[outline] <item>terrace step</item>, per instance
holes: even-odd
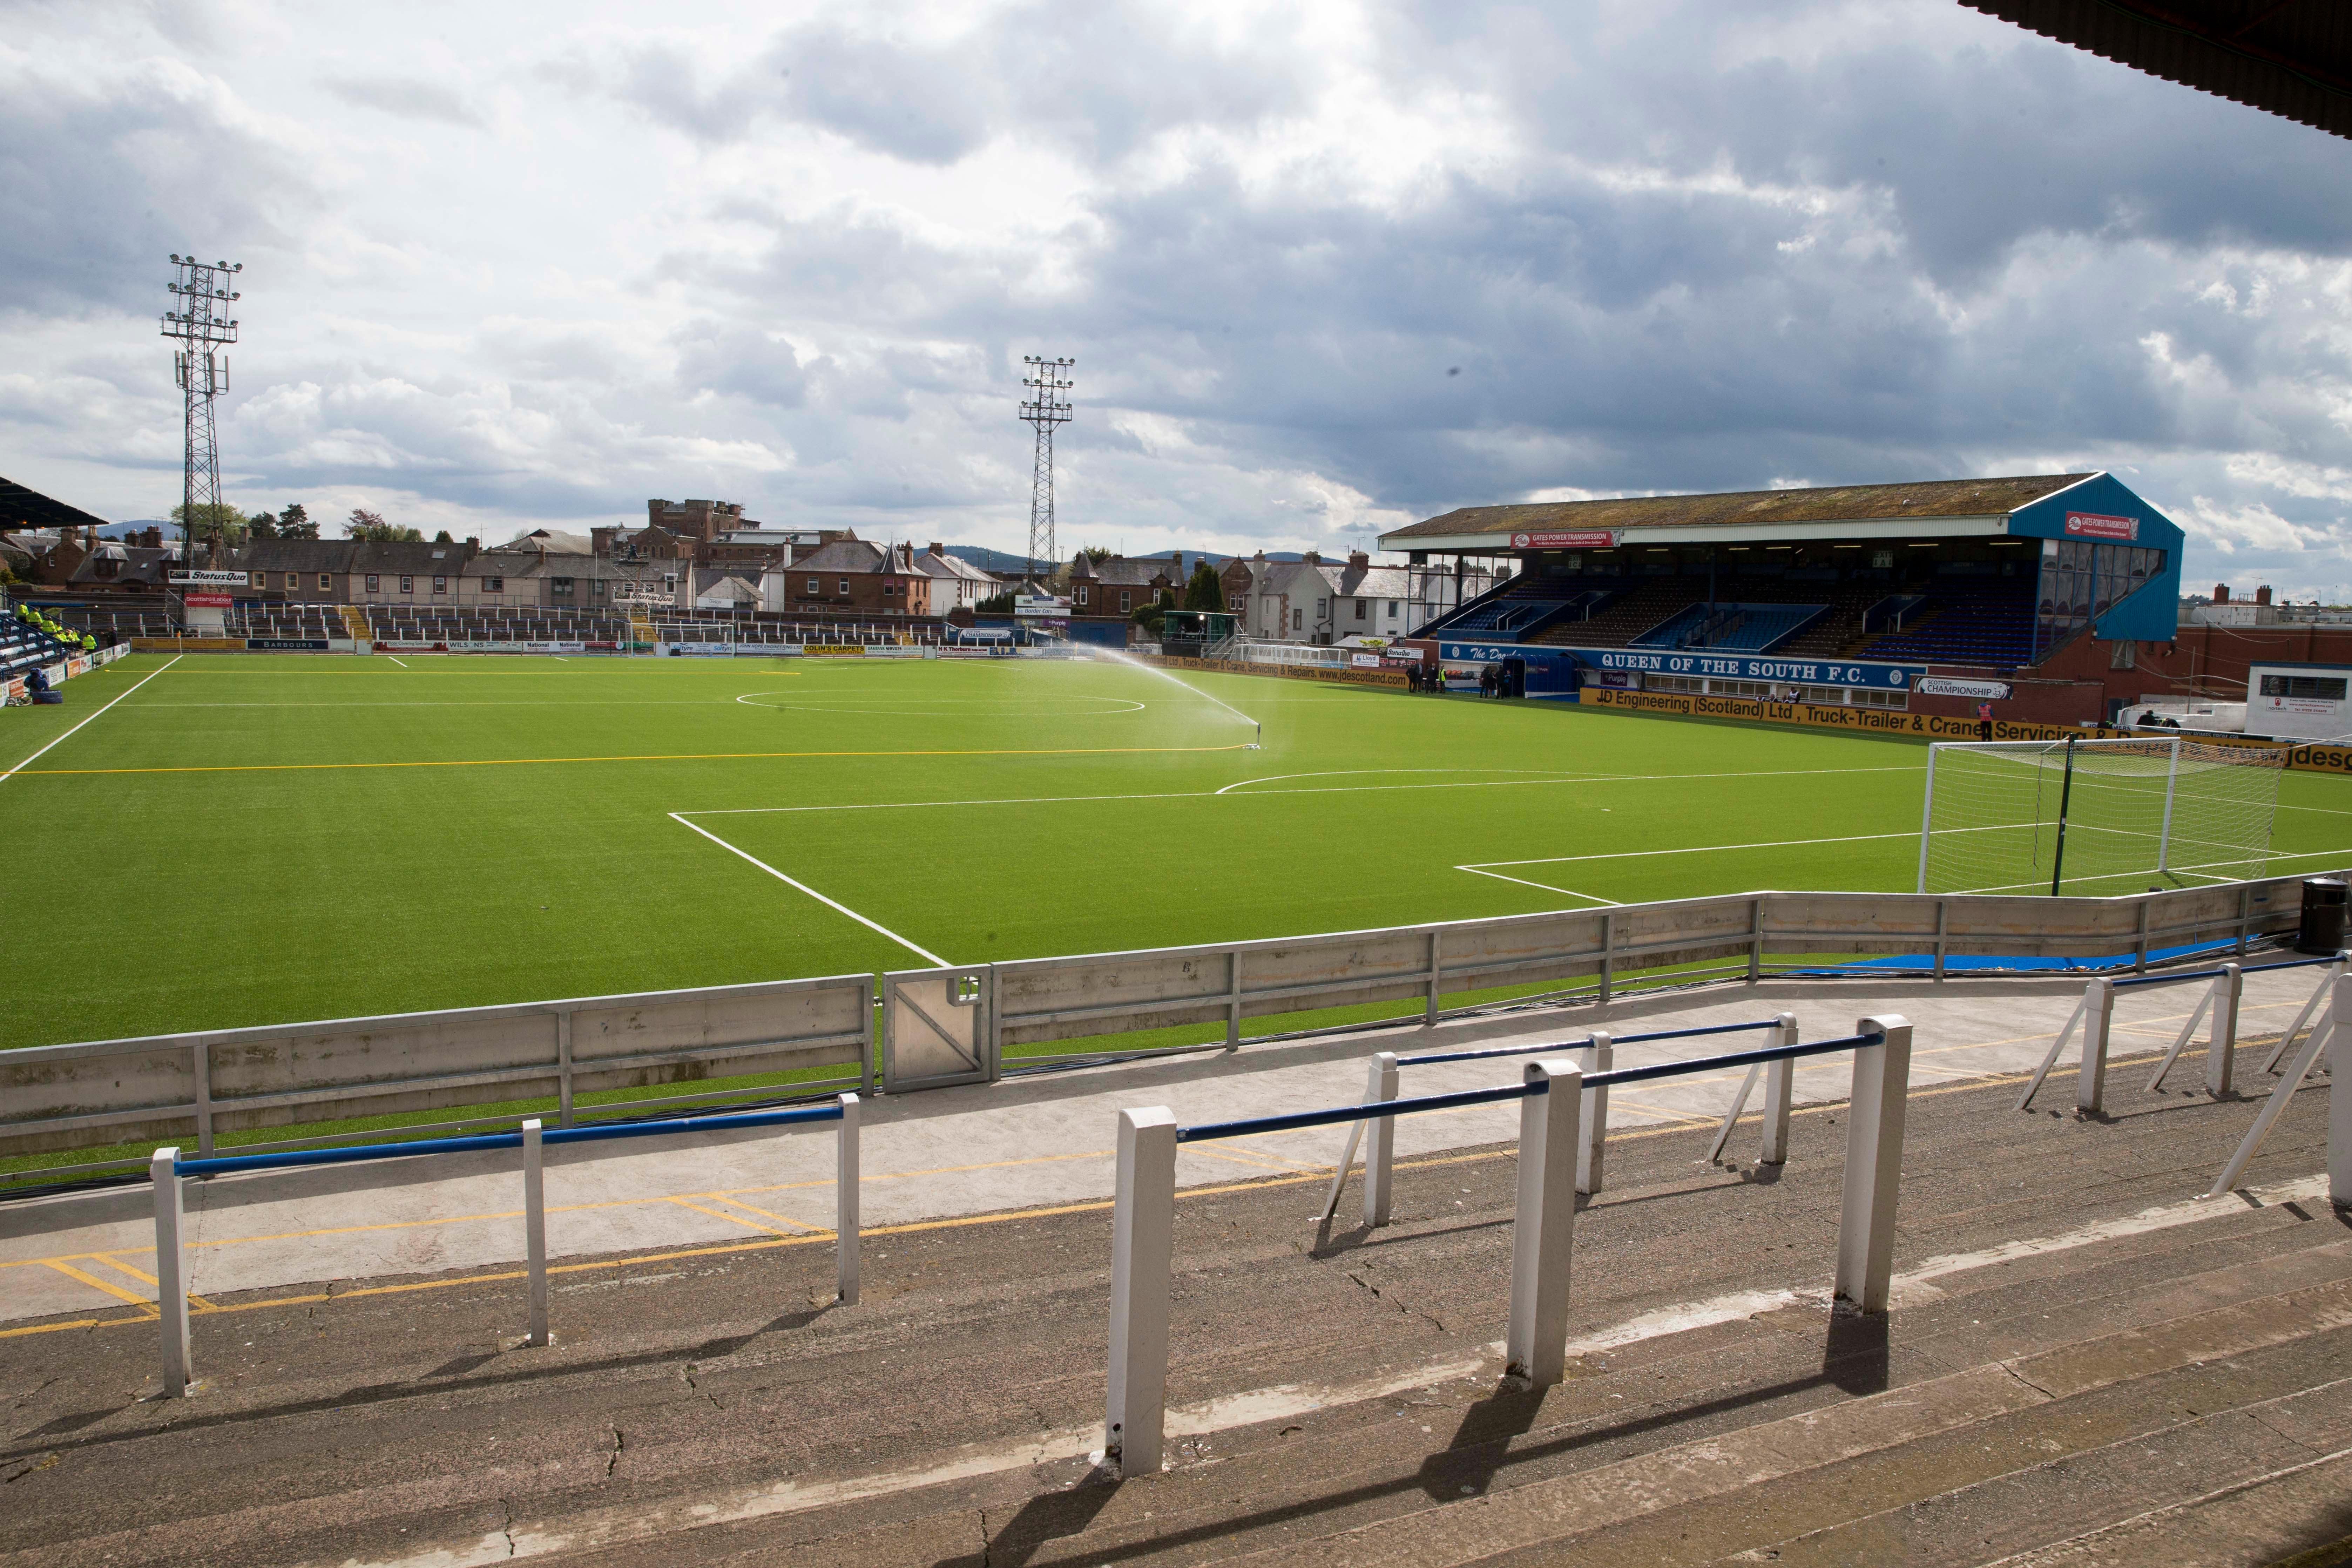
[[[1027,1561],[1082,1561],[1115,1547],[1124,1561],[1451,1564],[1496,1562],[1698,1563],[1810,1533],[1804,1562],[1980,1561],[1989,1553],[1959,1542],[1941,1555],[1902,1555],[1949,1539],[1948,1528],[1919,1529],[1923,1489],[1942,1500],[1955,1478],[1971,1482],[1971,1496],[1950,1506],[1998,1513],[2013,1549],[2054,1518],[2081,1525],[2093,1491],[2118,1519],[2315,1457],[2245,1411],[2258,1405],[2301,1421],[2324,1442],[2352,1418],[2352,1390],[2329,1379],[2352,1346],[2352,1246],[2337,1244],[2331,1265],[2347,1278],[2164,1321],[2160,1313],[2222,1283],[2200,1279],[2198,1292],[2152,1291],[2152,1325],[2069,1342],[1554,1477],[1512,1484],[1501,1472],[1512,1455],[1580,1447],[1577,1423],[1530,1424],[1523,1434],[1424,1456],[1415,1467],[1343,1473],[1322,1457],[1297,1456],[1312,1480],[1301,1495],[1251,1498],[1246,1520],[1280,1519],[1313,1496],[1437,1498],[1457,1489],[1465,1500],[1412,1508],[1306,1539],[1275,1522],[1273,1542],[1212,1530],[1208,1508],[1164,1514],[1174,1478],[1148,1478],[1124,1511],[1149,1516],[1106,1540],[1091,1530]],[[2071,1510],[2053,1515],[2049,1467],[2060,1454],[2081,1454]],[[1153,1539],[1176,1535],[1171,1554],[1141,1549],[1147,1521]],[[2150,1475],[2147,1439],[2164,1437],[2161,1472]],[[2090,1487],[2084,1473],[2104,1470],[2108,1485]],[[1214,1542],[1215,1551],[1185,1551],[1186,1542]],[[1888,1510],[1904,1510],[1901,1531],[1889,1524]]]
[[[152,1331],[11,1341],[0,1568],[61,1560],[247,1564],[504,1561],[510,1552],[562,1563],[1188,1563],[1237,1557],[1445,1561],[1461,1521],[1542,1518],[1544,1496],[1681,1485],[1727,1455],[1790,1467],[1678,1514],[1670,1490],[1630,1512],[1579,1503],[1568,1534],[1494,1533],[1483,1552],[1555,1557],[1612,1539],[1621,1563],[1802,1549],[1822,1563],[1931,1507],[1951,1519],[2000,1515],[1983,1555],[2026,1551],[2270,1471],[2257,1425],[2320,1444],[2336,1414],[2321,1394],[2352,1308],[2352,1238],[2323,1205],[2194,1202],[2250,1110],[2194,1097],[2118,1095],[2112,1119],[2015,1114],[2012,1083],[1925,1087],[1913,1100],[1895,1310],[1885,1321],[1831,1320],[1821,1301],[1834,1229],[1844,1108],[1803,1109],[1783,1171],[1704,1165],[1709,1129],[1631,1130],[1610,1149],[1611,1188],[1580,1217],[1570,1337],[1586,1343],[1569,1381],[1538,1398],[1496,1389],[1515,1161],[1497,1148],[1399,1163],[1396,1225],[1377,1234],[1313,1226],[1321,1185],[1283,1178],[1188,1194],[1178,1205],[1170,1471],[1114,1486],[1087,1472],[1101,1416],[1107,1215],[1047,1213],[869,1239],[864,1306],[828,1309],[830,1256],[808,1247],[621,1267],[608,1294],[560,1295],[551,1350],[501,1353],[515,1311],[511,1281],[287,1305],[225,1300],[234,1316],[198,1319],[210,1389],[194,1401],[132,1402]],[[2315,1169],[2326,1097],[2305,1095],[2282,1122],[2257,1181]],[[2244,1462],[2169,1492],[2156,1485],[2191,1431],[2237,1433]],[[2053,1510],[2032,1470],[2046,1462],[2074,1467],[2105,1511]],[[1737,1542],[1699,1530],[1686,1551],[1667,1527],[1729,1509],[1749,1521]],[[1932,1257],[2065,1235],[2066,1244],[1948,1268]],[[1878,1424],[1859,1453],[1835,1447],[1851,1421]],[[1645,1338],[1606,1332],[1657,1313]]]
[[[2050,1312],[2048,1256],[1993,1266],[1978,1289],[1922,1306],[1922,1337],[1874,1373],[1868,1336],[1824,1364],[1818,1310],[1790,1310],[1655,1339],[1584,1359],[1571,1381],[1538,1400],[1469,1379],[1180,1446],[1177,1468],[1158,1477],[997,1501],[965,1494],[929,1522],[919,1540],[933,1542],[977,1521],[987,1548],[957,1563],[1471,1562],[1525,1548],[1541,1561],[1700,1562],[1810,1529],[1807,1562],[1898,1560],[1835,1552],[1893,1530],[1882,1514],[1916,1505],[1924,1475],[1969,1483],[1948,1507],[2000,1513],[2011,1537],[2000,1550],[2035,1543],[2037,1521],[2084,1521],[2084,1510],[2052,1513],[2046,1476],[2057,1453],[2123,1513],[2270,1470],[2294,1458],[2263,1423],[2290,1415],[2322,1440],[2345,1412],[2344,1389],[2302,1392],[2352,1349],[2352,1240],[2311,1247],[2312,1224],[2270,1208],[2125,1239],[2065,1282],[2069,1312]],[[853,1507],[782,1527],[814,1557],[861,1541],[861,1563],[940,1562],[937,1556],[895,1554]],[[2232,1458],[2190,1468],[2189,1493],[2151,1491],[2174,1460],[2227,1428]],[[662,1543],[666,1562],[724,1562],[755,1552],[751,1529],[699,1546],[677,1537]],[[1733,1487],[1748,1533],[1727,1546],[1718,1517]],[[651,1548],[594,1554],[597,1563],[654,1562]]]

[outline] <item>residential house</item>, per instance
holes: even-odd
[[[1485,592],[1495,581],[1483,567],[1466,572],[1458,584],[1453,574],[1427,566],[1374,566],[1365,552],[1351,552],[1343,564],[1325,562],[1318,552],[1308,552],[1299,563],[1253,563],[1255,579],[1244,621],[1245,634],[1255,639],[1328,645],[1357,637],[1391,639],[1407,637],[1457,605],[1456,590],[1466,599]]]
[[[933,616],[946,616],[958,609],[974,609],[981,601],[1001,593],[1005,585],[992,574],[970,563],[946,553],[941,542],[931,542],[925,552],[914,557],[915,564],[931,579],[930,604]]]
[[[71,573],[69,585],[80,592],[156,593],[167,588],[167,574],[177,566],[178,552],[161,547],[160,543],[134,544],[101,540]],[[157,531],[149,529],[146,534],[155,537]]]
[[[826,613],[890,616],[932,616],[932,576],[917,563],[910,544],[883,545],[847,537],[827,543],[793,561],[785,572],[787,581],[782,604],[771,607]]]
[[[1128,558],[1115,555],[1097,562],[1081,553],[1070,564],[1068,595],[1076,616],[1124,616],[1154,603],[1160,592],[1173,593],[1180,602],[1187,574],[1182,551],[1167,557]]]

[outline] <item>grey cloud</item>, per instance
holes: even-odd
[[[1118,159],[1161,130],[1181,125],[1244,123],[1302,106],[1314,59],[1281,15],[1263,18],[1238,42],[1211,43],[1181,14],[1131,2],[1076,11],[1032,5],[993,12],[965,35],[942,42],[908,40],[866,16],[855,26],[829,17],[780,32],[755,59],[707,83],[678,49],[656,43],[624,51],[607,83],[611,90],[661,123],[706,142],[741,141],[774,120],[831,132],[857,146],[917,163],[952,164],[1001,134],[1046,136],[1093,162]],[[571,80],[594,79],[596,68],[572,58],[554,68]]]
[[[791,343],[750,328],[704,321],[676,333],[678,360],[677,375],[680,387],[690,395],[706,391],[744,397],[778,409],[800,407],[807,396],[807,380]]]
[[[319,190],[286,153],[230,114],[213,84],[141,67],[111,78],[84,78],[67,89],[57,83],[0,78],[0,208],[10,216],[0,226],[0,269],[12,282],[4,309],[45,316],[108,309],[161,315],[172,251],[251,258],[256,249],[286,247],[291,226],[318,206]]]
[[[470,128],[482,128],[488,121],[461,93],[444,84],[417,78],[376,76],[331,78],[325,83],[328,89],[345,102],[406,119],[446,123]]]

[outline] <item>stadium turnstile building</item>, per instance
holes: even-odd
[[[1381,545],[1423,564],[1445,558],[1507,558],[1512,576],[1420,632],[1454,680],[1485,664],[1503,663],[1528,697],[1573,700],[1592,688],[1763,699],[1959,712],[1993,700],[2009,718],[2101,720],[2099,689],[2073,693],[2062,705],[2089,710],[2018,712],[2015,688],[2081,639],[2168,642],[2177,633],[2183,531],[2110,473],[2084,473],[1465,508],[1382,535]]]

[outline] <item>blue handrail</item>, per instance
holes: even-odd
[[[2174,983],[2216,976],[2224,972],[2219,967],[2213,969],[2160,973],[2117,980],[2111,983],[2115,989]],[[2286,967],[2279,965],[2263,967]]]
[[[2144,985],[2165,984],[2217,976],[2224,972],[2221,967],[2211,969],[2162,973],[2119,980],[2113,983],[2116,989]],[[2240,973],[2244,974],[2294,968],[2326,965],[2336,963],[2338,954],[2256,965],[2241,966]]]
[[[1540,1082],[1369,1103],[1318,1110],[1178,1128],[1176,1137],[1180,1143],[1294,1130],[1509,1100],[1549,1092],[1549,1083]],[[1885,1034],[1874,1033],[1582,1075],[1583,1086],[1597,1087],[1647,1081],[1764,1062],[1885,1045]],[[1546,1048],[1573,1049],[1571,1045]]]
[[[175,1161],[175,1173],[184,1175],[207,1175],[237,1172],[322,1165],[416,1155],[521,1148],[523,1138],[520,1131],[338,1148]],[[542,1144],[583,1142],[611,1139],[841,1120],[843,1112],[838,1103],[780,1110],[599,1126],[547,1129],[541,1135]]]
[[[1584,1041],[1486,1048],[1400,1058],[1398,1066],[1423,1065],[1580,1048],[1591,1044],[1589,1037]],[[1766,1021],[1697,1027],[1685,1029],[1612,1036],[1612,1044],[1623,1044],[1667,1038],[1688,1037],[1777,1027],[1778,1019]]]
[[[1843,1037],[1666,1063],[1625,1068],[1583,1075],[1582,1083],[1595,1087],[1643,1082],[1729,1068],[1884,1045],[1885,1037],[1883,1034],[1866,1034]]]
[[[1548,1084],[1538,1082],[1337,1108],[1327,1110],[1178,1128],[1177,1142],[1182,1143],[1292,1130],[1427,1110],[1444,1110],[1520,1099],[1548,1092]]]
[[[2251,973],[2272,970],[2315,966],[2335,963],[2343,954],[2339,953],[2326,957],[2312,958],[2245,967],[2242,969],[2242,973]]]

